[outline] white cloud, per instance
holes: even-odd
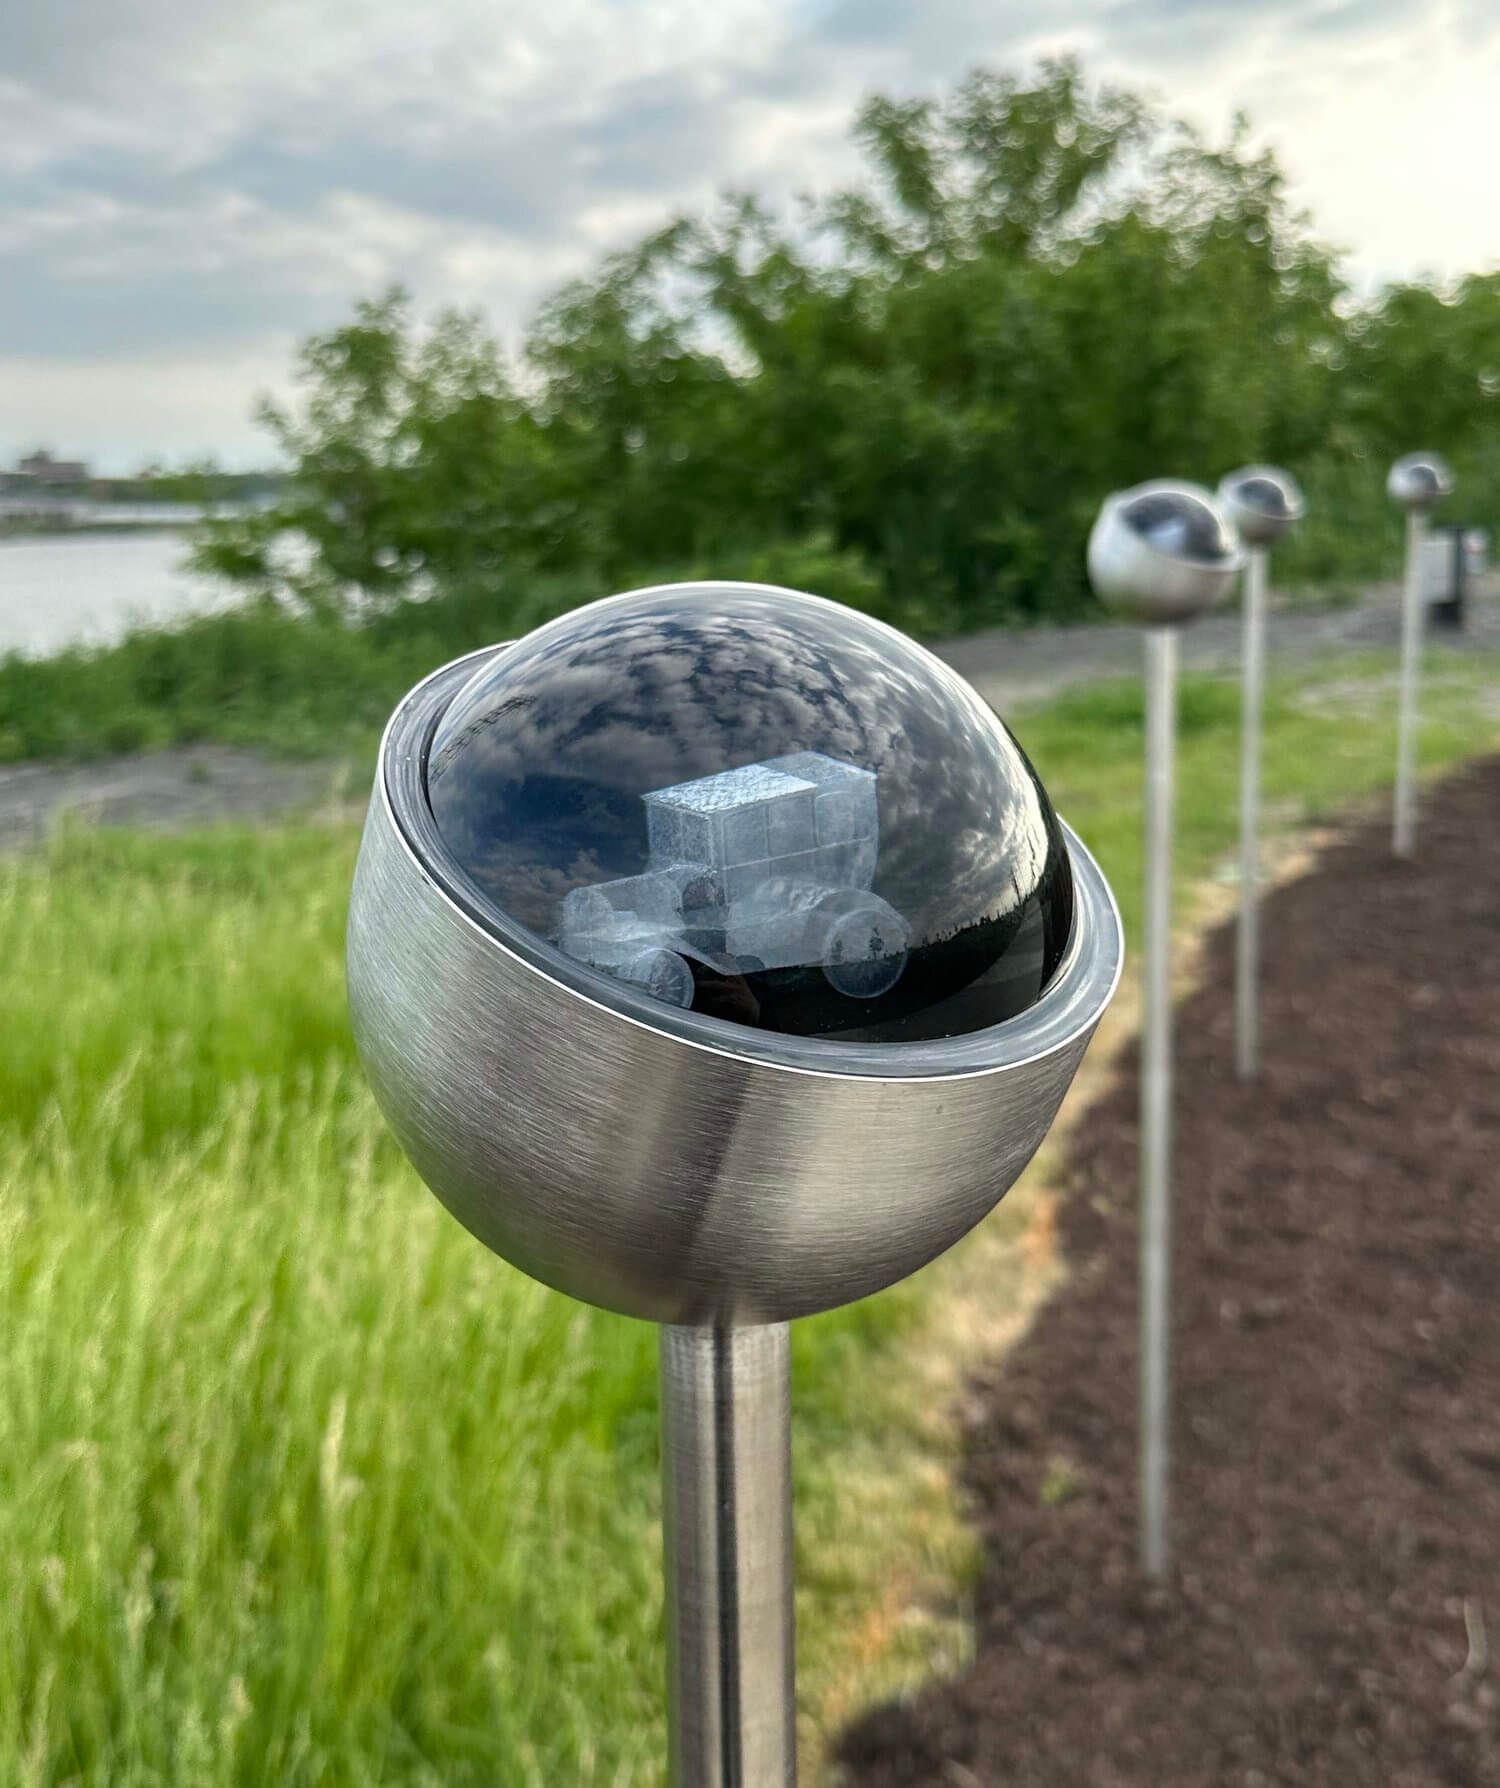
[[[783,196],[847,177],[852,105],[869,89],[931,90],[980,60],[1020,63],[1046,49],[1082,48],[1093,72],[1148,83],[1216,131],[1244,104],[1282,154],[1321,227],[1375,275],[1496,261],[1488,150],[1492,96],[1500,69],[1500,20],[1487,0],[1451,0],[1429,16],[1386,0],[1270,0],[1260,8],[1205,0],[1082,0],[1063,25],[1039,0],[716,0],[449,0],[431,8],[380,0],[10,0],[0,15],[0,350],[9,431],[97,453],[175,451],[177,442],[244,444],[250,388],[285,370],[288,344],[395,278],[411,284],[424,308],[452,301],[481,306],[513,332],[547,288],[727,182]],[[171,409],[149,399],[173,365]]]

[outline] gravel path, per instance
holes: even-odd
[[[364,798],[364,788],[350,789],[347,765],[282,761],[248,750],[205,744],[78,765],[30,764],[0,770],[0,848],[39,837],[64,810],[101,824],[178,828],[215,820],[253,821]],[[1069,686],[1136,672],[1142,651],[1137,628],[1100,625],[989,631],[934,648],[1003,712],[1019,701],[1045,698]],[[1363,604],[1332,612],[1272,612],[1267,635],[1270,657],[1284,666],[1365,647],[1395,647],[1399,639],[1399,595],[1394,585],[1372,588]],[[1240,622],[1237,612],[1214,616],[1183,632],[1183,660],[1188,669],[1223,669],[1238,662]],[[1466,632],[1442,634],[1442,643],[1468,650],[1500,652],[1500,578],[1492,577],[1470,606]]]
[[[175,829],[223,821],[253,821],[332,806],[348,808],[352,794],[348,767],[319,761],[297,762],[273,759],[252,751],[212,745],[195,745],[75,765],[29,764],[0,769],[0,848],[24,844],[38,838],[65,813],[97,824]],[[357,797],[362,800],[366,792],[362,782]]]
[[[1140,631],[1126,624],[1081,627],[1042,627],[1019,632],[996,630],[967,637],[935,648],[941,656],[970,680],[1001,710],[1017,701],[1047,697],[1070,685],[1137,672],[1141,658]],[[1312,658],[1371,648],[1397,648],[1400,637],[1400,595],[1398,585],[1373,586],[1362,603],[1334,611],[1272,611],[1268,617],[1267,648],[1272,663],[1288,669]],[[1181,655],[1185,669],[1216,670],[1239,664],[1242,617],[1235,611],[1213,615],[1183,630]],[[1500,577],[1491,576],[1468,604],[1465,630],[1429,629],[1431,643],[1464,650],[1500,652]]]

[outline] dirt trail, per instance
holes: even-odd
[[[319,761],[299,762],[272,759],[257,752],[221,746],[197,745],[80,764],[27,764],[0,769],[0,848],[24,844],[38,838],[65,813],[93,823],[172,829],[225,821],[255,821],[335,804],[347,807],[354,793],[348,767]]]
[[[1232,1078],[1232,928],[1209,939],[1203,985],[1180,1010],[1175,1261],[1174,1566],[1164,1588],[1145,1590],[1135,1568],[1135,1265],[1136,1055],[1072,1134],[1059,1224],[1070,1277],[1021,1345],[973,1387],[964,1478],[986,1555],[976,1594],[976,1659],[965,1677],[869,1715],[843,1738],[842,1760],[853,1788],[1292,1788],[1477,1788],[1500,1782],[1500,1005],[1500,759],[1488,759],[1424,796],[1417,861],[1394,861],[1384,815],[1330,849],[1310,872],[1266,900],[1265,1075],[1249,1089]]]

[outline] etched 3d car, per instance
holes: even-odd
[[[872,771],[808,750],[770,759],[645,793],[649,857],[646,872],[573,889],[562,900],[558,942],[566,953],[685,1009],[694,1001],[694,962],[719,975],[817,966],[833,989],[852,999],[875,999],[895,986],[906,965],[910,933],[903,917],[871,888],[880,843],[876,779]]]

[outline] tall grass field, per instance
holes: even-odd
[[[664,1780],[654,1331],[545,1292],[487,1255],[422,1189],[386,1134],[359,1072],[345,1021],[341,933],[357,835],[350,824],[154,837],[65,828],[44,847],[0,863],[0,1760],[6,1788],[364,1788],[387,1784],[546,1788],[635,1788]],[[907,1373],[942,1292],[942,1265],[889,1295],[798,1327],[795,1372],[802,1688],[812,1731],[829,1697],[861,1693],[909,1639],[868,1617],[897,1558],[961,1573],[962,1553],[931,1520],[933,1472]],[[1267,722],[1266,799],[1285,826],[1328,815],[1385,787],[1393,758],[1391,665],[1383,658],[1274,684]],[[1140,686],[1103,685],[1017,716],[1017,729],[1063,811],[1099,853],[1134,929],[1139,887]],[[1186,878],[1207,874],[1232,846],[1239,715],[1234,684],[1193,678],[1184,687],[1178,862]],[[1493,688],[1483,665],[1435,657],[1425,696],[1424,767],[1432,772],[1500,741]]]

